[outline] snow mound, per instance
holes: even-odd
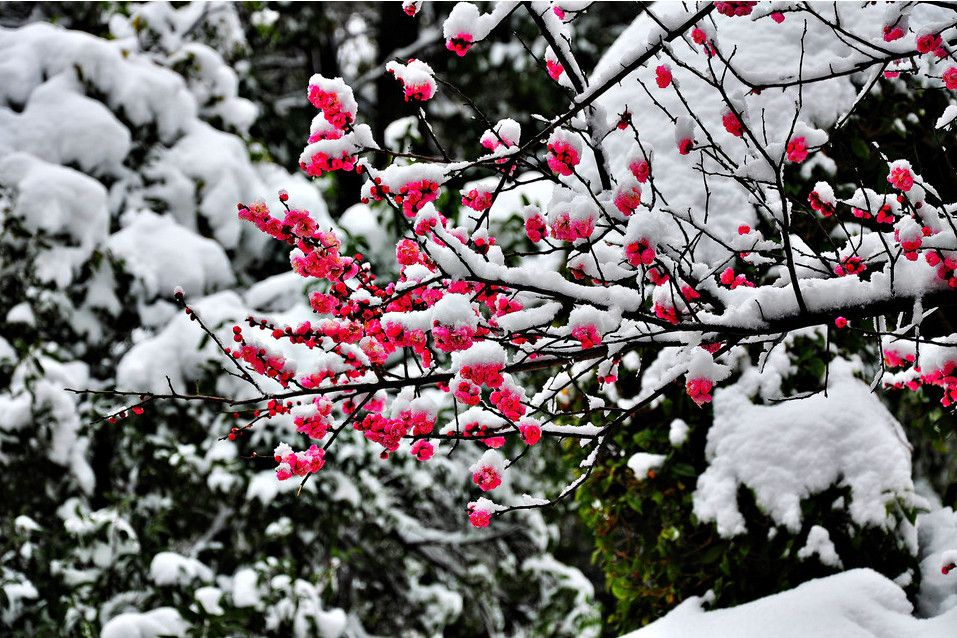
[[[825,578],[810,581],[793,589],[733,608],[710,611],[702,609],[703,598],[697,597],[688,599],[661,619],[621,638],[769,638],[953,638],[957,624],[957,614],[955,610],[933,619],[916,619],[910,615],[911,607],[903,590],[886,578],[869,569],[856,569]]]

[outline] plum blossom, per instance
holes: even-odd
[[[808,155],[808,145],[805,137],[801,136],[795,136],[787,143],[786,157],[789,162],[798,163],[804,162]]]
[[[889,173],[887,180],[893,187],[905,192],[910,191],[914,184],[914,177],[912,172],[910,163],[905,160],[899,160],[889,164]]]
[[[614,201],[616,207],[623,215],[628,216],[634,213],[640,204],[642,191],[637,179],[633,178],[626,178],[620,182],[615,192]]]
[[[556,129],[551,135],[546,146],[549,152],[547,163],[550,169],[558,175],[567,176],[572,174],[574,167],[578,165],[581,160],[582,144],[578,138],[569,132],[561,129]]]
[[[501,485],[504,471],[504,459],[500,452],[494,449],[488,449],[471,467],[473,483],[479,487],[483,492],[491,491]]]
[[[656,82],[659,88],[664,89],[671,85],[673,79],[673,75],[669,64],[662,64],[657,66],[655,71],[656,77]]]

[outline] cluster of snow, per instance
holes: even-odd
[[[892,526],[892,503],[919,504],[911,476],[910,449],[901,427],[865,383],[855,378],[851,364],[838,360],[833,362],[826,393],[764,405],[753,404],[749,393],[756,391],[758,373],[752,369],[739,384],[716,390],[714,402],[714,421],[709,431],[706,451],[709,466],[699,478],[694,497],[694,512],[703,521],[714,521],[720,534],[730,536],[746,532],[745,520],[737,508],[737,490],[742,485],[754,491],[758,505],[777,523],[796,533],[801,527],[801,500],[835,485],[850,487],[849,514],[858,525]]]

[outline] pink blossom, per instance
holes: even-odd
[[[546,235],[547,227],[544,219],[541,215],[537,213],[525,220],[525,228],[526,234],[531,241],[537,243],[543,241]]]
[[[483,491],[490,491],[501,485],[502,480],[497,470],[489,464],[481,467],[473,473],[472,478],[473,482]]]
[[[743,134],[743,126],[737,115],[729,109],[726,109],[722,117],[722,122],[726,130],[731,134],[737,137],[741,137]]]
[[[913,224],[903,232],[901,228],[895,229],[895,238],[904,253],[905,258],[909,261],[916,261],[918,257],[917,251],[921,248],[923,240],[923,233],[919,232],[913,232],[918,228]]]
[[[484,528],[489,526],[491,518],[491,513],[482,509],[473,509],[469,514],[469,521],[472,526],[478,528]]]
[[[505,379],[501,374],[504,367],[502,363],[483,363],[463,366],[460,371],[461,376],[480,386],[485,386],[493,389],[500,388]]]
[[[643,159],[632,161],[629,165],[629,169],[635,178],[641,183],[645,183],[650,174],[650,166],[649,162]]]
[[[318,472],[325,464],[323,449],[314,444],[307,450],[302,452],[294,452],[285,444],[281,444],[274,452],[274,458],[278,464],[277,471],[277,478],[284,481],[294,475],[299,476],[304,476],[308,474]]]
[[[579,150],[568,141],[564,139],[553,137],[547,144],[549,155],[547,159],[547,163],[549,167],[554,173],[564,176],[572,175],[574,167],[578,165],[581,159]]]
[[[889,204],[882,205],[877,213],[876,218],[877,223],[888,224],[892,224],[896,222],[896,218]]]
[[[834,214],[834,202],[824,200],[821,195],[815,190],[808,195],[807,200],[813,210],[815,210],[820,213],[822,217],[829,217]]]
[[[695,378],[687,381],[686,386],[686,391],[689,397],[699,406],[709,402],[712,400],[711,392],[713,388],[713,380],[706,378]]]
[[[866,269],[866,265],[860,257],[856,256],[851,256],[843,259],[841,263],[834,268],[835,274],[842,277],[848,275],[857,275],[863,273]]]
[[[916,43],[918,52],[923,53],[928,53],[934,51],[942,46],[942,35],[935,33],[929,33],[918,36]]]
[[[403,214],[408,218],[413,218],[419,210],[428,203],[436,200],[439,194],[439,183],[428,179],[423,179],[404,184],[399,189],[399,194],[395,196],[396,203],[401,204],[403,209]]]
[[[428,440],[420,439],[413,443],[410,450],[413,456],[421,462],[429,460],[434,454],[434,446]]]
[[[461,198],[462,204],[479,212],[484,211],[491,207],[493,202],[493,193],[483,189],[481,190],[473,188]]]
[[[786,152],[788,161],[796,163],[801,163],[808,157],[808,149],[805,137],[801,136],[798,136],[791,139],[788,143]]]
[[[891,42],[902,38],[905,34],[904,29],[898,25],[883,25],[883,38],[885,42]]]
[[[750,15],[754,7],[758,3],[755,1],[715,1],[714,5],[717,11],[723,15],[730,17],[743,16]]]
[[[571,332],[572,337],[578,340],[581,344],[583,349],[593,348],[601,344],[602,338],[594,324],[575,326]]]
[[[346,127],[354,121],[355,113],[343,106],[344,99],[340,96],[340,90],[337,86],[331,90],[327,87],[334,86],[335,80],[330,82],[323,77],[319,83],[310,83],[308,91],[308,99],[315,107],[323,112],[327,121],[335,127],[341,129]],[[345,90],[345,86],[339,78],[338,82]],[[351,102],[351,90],[347,99]]]
[[[740,286],[749,287],[754,287],[754,283],[748,280],[745,274],[736,274],[733,268],[728,267],[721,273],[720,278],[721,283],[729,287],[733,290]]]
[[[476,385],[466,380],[461,380],[454,385],[453,395],[455,399],[466,405],[473,406],[478,404],[480,400],[480,388]]]
[[[563,65],[556,60],[547,59],[546,64],[547,72],[552,79],[557,81],[564,72]]]
[[[626,258],[629,264],[635,267],[642,265],[648,266],[652,264],[656,257],[656,252],[647,239],[641,239],[636,242],[631,243],[626,246],[625,251]]]
[[[658,318],[673,324],[678,324],[679,320],[676,309],[673,306],[660,303],[655,303],[653,307],[653,311]]]
[[[630,184],[626,181],[621,184],[616,193],[614,199],[615,205],[622,214],[628,216],[634,213],[640,204],[641,200],[641,189],[639,185],[633,182]]]
[[[311,217],[307,211],[295,209],[288,210],[283,221],[283,227],[288,228],[291,233],[299,237],[312,238],[317,228],[316,222]]]
[[[673,76],[670,67],[667,65],[660,65],[656,67],[656,81],[659,88],[663,89],[668,87],[672,82]]]
[[[447,40],[446,47],[448,50],[453,52],[460,57],[464,56],[471,47],[473,43],[473,38],[472,34],[462,32]]]
[[[475,333],[474,329],[466,325],[454,327],[439,324],[432,327],[432,333],[435,343],[436,348],[444,352],[451,352],[465,350],[471,347]]]
[[[522,417],[526,411],[526,407],[522,404],[520,395],[512,388],[504,386],[491,393],[490,402],[503,413],[505,417],[512,420],[516,420]]]
[[[357,157],[344,151],[338,156],[331,156],[324,152],[318,152],[312,155],[308,163],[301,163],[300,166],[308,175],[318,177],[326,173],[342,170],[347,171],[351,171],[356,168]]]
[[[541,428],[538,424],[531,423],[520,424],[519,427],[520,434],[527,445],[532,446],[538,443],[542,434]]]
[[[887,178],[887,180],[891,185],[900,190],[906,192],[910,190],[914,184],[913,176],[910,169],[904,166],[894,166],[891,170]]]
[[[590,237],[594,231],[595,227],[594,217],[590,216],[582,218],[572,219],[568,213],[562,213],[553,220],[551,227],[551,233],[554,238],[564,241],[575,241],[581,239],[586,239]]]
[[[953,91],[957,91],[957,67],[950,67],[944,71],[942,78],[945,84],[946,88]]]
[[[404,265],[411,265],[417,263],[419,259],[420,253],[419,245],[414,240],[408,239],[401,239],[396,246],[396,257],[399,264]]]

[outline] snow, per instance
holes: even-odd
[[[0,574],[3,583],[0,587],[0,591],[3,595],[2,606],[0,606],[0,620],[7,625],[12,625],[30,602],[38,598],[39,593],[30,581],[15,572],[11,572],[5,566]]]
[[[957,560],[955,553],[957,549],[957,514],[951,507],[943,507],[918,515],[917,526],[920,549],[920,560],[921,580],[918,601],[921,614],[928,617],[936,616],[957,609],[957,572],[953,571],[946,575],[941,570],[946,563]]]
[[[648,476],[649,471],[659,469],[664,463],[667,457],[664,455],[640,452],[632,455],[627,462],[627,466],[634,472],[636,478],[640,481],[645,480]]]
[[[187,585],[196,580],[204,582],[212,581],[213,573],[208,567],[197,560],[171,551],[165,551],[156,554],[153,558],[150,565],[150,579],[158,585]]]
[[[43,528],[32,519],[25,515],[19,515],[14,521],[15,528],[20,532],[27,532],[27,533],[41,530]]]
[[[903,638],[951,638],[957,623],[957,609],[932,619],[917,619],[911,616],[911,605],[902,589],[884,576],[868,569],[855,569],[825,578],[810,581],[790,590],[732,608],[707,611],[703,608],[704,598],[693,597],[685,601],[660,620],[621,638],[768,638]]]
[[[23,111],[19,113],[0,109],[0,148],[21,150],[52,163],[79,166],[84,172],[103,177],[121,175],[123,171],[122,161],[131,150],[131,135],[113,113],[101,103],[78,93],[82,88],[78,81],[59,76],[47,81],[32,92]]]
[[[189,627],[188,623],[182,618],[177,610],[171,607],[162,607],[145,613],[133,612],[123,613],[111,619],[103,625],[100,638],[165,638],[169,637],[184,638]]]
[[[797,554],[798,558],[805,560],[816,555],[819,560],[822,564],[837,568],[842,568],[842,564],[834,546],[826,529],[818,525],[813,525],[810,530],[805,546],[800,549]]]
[[[957,118],[957,105],[951,104],[944,111],[935,123],[935,128],[938,129],[944,128],[951,125]]]
[[[709,431],[706,452],[709,465],[700,477],[693,498],[695,514],[703,521],[714,521],[720,534],[727,537],[746,532],[745,521],[737,506],[737,491],[740,484],[754,491],[758,505],[777,523],[796,533],[801,527],[801,500],[834,484],[850,487],[848,510],[853,521],[861,525],[887,526],[894,523],[888,508],[897,498],[906,503],[918,503],[911,477],[910,450],[900,426],[866,384],[853,376],[853,367],[843,360],[832,360],[828,392],[764,406],[751,403],[749,384],[755,391],[758,374],[752,368],[740,383],[716,390],[714,401],[714,423]]]
[[[47,162],[23,152],[13,152],[0,159],[0,184],[16,189],[19,194],[13,213],[25,221],[27,228],[34,230],[44,230],[52,234],[65,233],[85,248],[89,248],[106,237],[109,227],[109,214],[107,208],[107,191],[100,183],[84,174],[72,169]],[[38,208],[43,214],[34,214]]]
[[[183,313],[178,313],[172,321],[156,335],[136,343],[120,361],[116,372],[117,384],[120,389],[133,388],[161,393],[169,392],[167,374],[174,387],[182,389],[186,380],[191,380],[201,373],[204,366],[219,356],[217,346],[207,339],[202,349],[197,346],[205,339],[202,330]],[[207,325],[215,327],[227,322],[241,321],[248,313],[237,294],[230,291],[224,291],[190,303]]]
[[[679,447],[686,442],[690,428],[686,422],[681,419],[674,419],[670,425],[669,430],[669,441],[673,447]]]
[[[257,582],[258,578],[256,572],[251,568],[246,567],[239,570],[234,574],[233,578],[231,594],[233,605],[238,608],[254,607],[259,604],[260,598],[257,587]]]
[[[199,588],[195,592],[195,597],[206,614],[218,616],[224,614],[224,610],[220,604],[223,593],[218,587],[208,586]]]
[[[159,296],[166,297],[175,286],[181,286],[187,295],[203,294],[233,283],[233,275],[230,262],[223,249],[218,243],[200,236],[186,229],[170,217],[157,215],[147,211],[127,217],[125,227],[110,237],[107,244],[113,254],[125,260],[127,269],[141,281],[147,298]]]
[[[95,482],[93,471],[87,459],[89,440],[80,435],[83,424],[77,410],[77,396],[66,391],[66,387],[82,387],[89,382],[89,371],[85,364],[78,362],[65,363],[43,356],[37,362],[38,368],[31,364],[22,364],[15,369],[9,387],[9,393],[0,394],[0,432],[25,429],[34,425],[33,410],[47,410],[46,421],[52,431],[46,455],[52,462],[69,468],[76,485],[85,493],[91,493]]]

